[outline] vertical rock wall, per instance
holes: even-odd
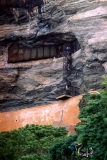
[[[90,89],[101,89],[100,83],[102,82],[102,75],[105,75],[107,72],[107,14],[107,0],[95,0],[91,1],[87,0],[76,0],[78,1],[70,0],[60,0],[36,1],[32,0],[25,3],[21,1],[16,4],[15,0],[8,3],[0,3],[1,10],[0,12],[0,59],[1,65],[0,83],[1,91],[0,95],[1,99],[0,103],[2,110],[9,110],[6,108],[11,108],[12,104],[14,104],[15,108],[18,109],[25,107],[33,105],[38,105],[42,103],[53,103],[58,92],[62,93],[61,87],[65,86],[65,82],[62,77],[63,77],[63,60],[60,58],[55,61],[51,60],[43,60],[39,62],[28,62],[24,63],[10,64],[5,60],[8,55],[8,46],[12,45],[13,43],[18,44],[20,43],[23,47],[27,48],[28,47],[32,49],[36,47],[56,45],[61,45],[68,42],[72,43],[76,39],[77,39],[82,49],[72,54],[72,65],[70,74],[67,75],[67,79],[71,82],[71,85],[75,88],[78,94],[86,92]],[[31,7],[29,9],[29,2]],[[1,51],[4,48],[5,51]]]

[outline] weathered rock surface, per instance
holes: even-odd
[[[19,109],[23,108],[27,106],[32,107],[30,106],[36,105],[38,106],[42,104],[46,104],[51,103],[56,100],[56,96],[58,95],[58,91],[57,87],[58,85],[59,87],[63,80],[63,73],[62,69],[63,63],[62,58],[58,59],[50,59],[37,61],[27,62],[26,63],[8,64],[3,65],[0,69],[1,74],[0,75],[0,101],[1,109],[2,111],[6,110],[10,110],[14,108]]]
[[[62,89],[65,85],[65,81],[63,80],[63,76],[62,58],[58,58],[54,62],[53,59],[47,60],[42,60],[39,62],[32,62],[8,64],[7,60],[8,49],[14,42],[17,46],[19,42],[24,47],[34,48],[38,46],[42,46],[59,45],[66,43],[72,43],[76,38],[82,48],[76,52],[72,53],[72,65],[71,72],[66,75],[72,86],[71,93],[72,95],[86,92],[90,89],[96,90],[101,88],[100,84],[102,80],[101,76],[107,73],[107,0],[92,0],[94,1],[86,0],[52,0],[36,1],[32,0],[20,1],[13,0],[8,2],[6,1],[1,1],[0,4],[0,71],[0,100],[1,110],[5,111],[8,106],[11,109],[20,109],[27,106],[36,105],[48,103],[52,103],[55,99],[58,93],[62,93]]]

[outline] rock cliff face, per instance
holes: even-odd
[[[0,107],[1,111],[5,111],[15,109],[19,109],[24,108],[28,106],[47,104],[56,101],[56,96],[63,93],[67,81],[71,82],[71,87],[70,94],[74,96],[78,94],[86,92],[90,89],[96,90],[101,88],[100,84],[102,80],[101,76],[107,73],[107,4],[106,0],[59,0],[22,0],[18,1],[14,0],[4,0],[0,2]],[[66,46],[70,46],[73,50],[72,55],[72,60],[71,71],[66,74],[63,70],[63,58],[59,55],[65,50]]]

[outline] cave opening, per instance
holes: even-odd
[[[59,58],[63,56],[63,53],[66,48],[66,47],[70,47],[71,48],[71,52],[72,54],[74,53],[81,48],[79,43],[77,39],[72,40],[74,41],[66,41],[59,43],[54,44],[56,43],[49,44],[47,42],[47,44],[45,43],[41,45],[37,45],[34,47],[24,46],[23,44],[14,42],[15,43],[12,43],[8,49],[8,63],[24,62],[26,61],[37,60],[51,58]]]
[[[35,61],[52,58],[61,58],[62,56],[63,66],[62,71],[63,69],[62,78],[62,85],[59,85],[58,88],[56,96],[57,101],[58,100],[64,100],[69,98],[73,96],[75,96],[79,94],[78,88],[72,84],[71,85],[71,81],[69,78],[72,72],[72,55],[76,52],[81,49],[81,47],[78,41],[75,37],[71,37],[71,38],[69,41],[61,39],[61,37],[60,36],[60,40],[54,37],[53,36],[50,40],[48,36],[46,41],[42,36],[42,41],[40,36],[40,40],[39,38],[37,42],[36,40],[36,44],[33,48],[33,45],[31,46],[26,45],[26,46],[20,43],[16,42],[12,43],[8,49],[8,63],[14,63],[31,61]],[[70,64],[68,63],[67,56],[64,56],[64,52],[69,46],[71,54],[71,59]],[[66,63],[65,66],[67,67],[64,67],[64,63]],[[68,68],[69,65],[69,70]]]

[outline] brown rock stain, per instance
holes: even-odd
[[[69,134],[74,133],[75,133],[74,128],[77,123],[81,121],[78,118],[79,110],[78,103],[82,96],[80,95],[81,96],[77,96],[64,101],[59,102],[45,106],[41,106],[29,108],[23,109],[21,110],[8,112],[0,113],[0,131],[9,131],[15,129],[19,129],[17,128],[23,127],[27,124],[31,124],[48,125],[52,125],[56,127],[63,126],[67,127],[66,128],[69,132]]]

